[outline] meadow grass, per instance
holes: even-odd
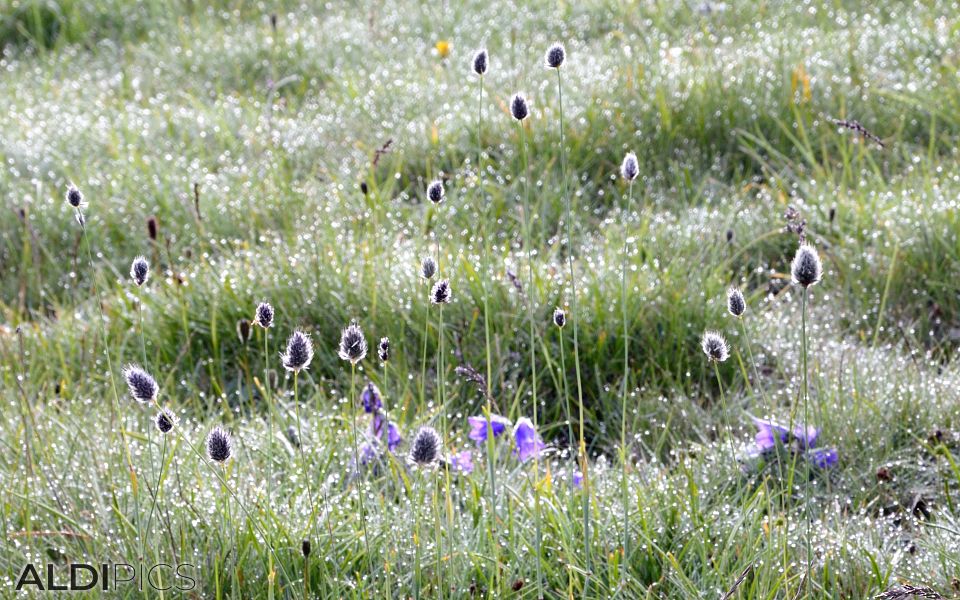
[[[425,4],[394,0],[374,9],[332,2],[322,10],[287,0],[268,10],[252,2],[22,1],[0,11],[1,191],[7,200],[0,223],[0,589],[7,594],[26,563],[190,562],[202,597],[537,597],[721,597],[734,587],[732,598],[869,597],[897,584],[929,585],[948,598],[960,584],[958,508],[960,281],[958,19],[955,8],[939,2],[681,3],[537,3],[509,8],[477,2]],[[752,416],[788,424],[805,409],[839,459],[832,468],[816,469],[794,445],[756,456]],[[490,444],[468,440],[466,417],[486,413],[533,418],[549,450],[530,464],[517,461],[507,435]],[[160,384],[159,402],[181,418],[174,435],[153,431],[156,407],[113,396],[112,382],[126,363],[142,361]],[[589,471],[590,535],[585,535],[577,466],[576,379],[571,325],[556,334],[553,309],[576,310]],[[470,449],[477,469],[410,468],[405,453],[421,424],[445,431],[447,460]],[[371,458],[359,451],[370,421],[355,396],[371,380],[405,440],[392,453],[374,442]],[[824,280],[804,294],[789,279],[798,236],[785,228],[788,206],[797,210],[824,263]],[[341,329],[356,318],[372,346],[384,335],[392,341],[386,368],[371,353],[353,369],[336,355]],[[295,327],[312,334],[316,355],[296,377],[285,372],[276,353]],[[419,273],[420,258],[434,253],[455,297],[439,314]],[[220,468],[201,457],[206,434],[220,423],[233,434],[233,457]],[[277,309],[275,325],[245,341],[235,329],[265,299]],[[711,365],[698,346],[707,328],[725,334],[732,356]],[[564,43],[562,130],[556,74],[543,66],[543,52],[556,40]],[[71,182],[87,195],[85,235],[62,197]],[[532,107],[521,138],[507,105],[520,89]],[[727,287],[742,287],[748,306],[740,323],[725,313]],[[469,66],[481,46],[491,51],[482,96]],[[883,139],[884,148],[828,121],[854,118]],[[137,254],[151,262],[151,277],[140,289],[126,275]],[[629,187],[617,170],[626,152],[636,152],[641,175]],[[427,201],[426,184],[439,175],[447,191],[442,206]],[[570,298],[570,249],[578,297]],[[132,585],[115,596],[143,596]]]

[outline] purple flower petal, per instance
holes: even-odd
[[[757,447],[761,453],[773,450],[776,446],[776,441],[779,437],[780,443],[786,443],[789,438],[789,430],[785,427],[776,424],[772,422],[752,417],[753,422],[758,429],[755,439]]]
[[[382,406],[382,401],[379,390],[372,382],[368,382],[361,395],[361,400],[365,413],[376,413]]]
[[[582,472],[578,470],[573,473],[572,480],[574,486],[579,489],[583,489],[583,476]]]
[[[794,439],[798,440],[803,448],[814,448],[819,434],[819,430],[812,426],[805,426],[799,424],[794,427],[793,432]]]
[[[358,449],[359,457],[361,465],[366,465],[368,464],[377,458],[377,451],[374,445],[368,442],[364,442]]]
[[[828,468],[836,465],[839,459],[838,453],[835,448],[830,448],[828,449],[813,449],[806,453],[807,458],[816,466],[820,468]]]
[[[395,451],[402,441],[402,438],[399,429],[395,423],[390,422],[388,426],[387,443],[388,449],[391,453]]]
[[[546,446],[540,439],[531,421],[527,418],[523,417],[518,420],[514,428],[514,435],[516,447],[514,452],[522,462],[526,462],[530,458],[542,451]]]
[[[469,474],[473,471],[474,467],[472,460],[472,453],[468,450],[464,450],[452,456],[450,462],[453,469],[464,474]]]
[[[488,432],[488,420],[483,416],[472,416],[467,418],[471,428],[468,437],[479,444],[486,441]],[[496,438],[505,432],[512,424],[509,419],[499,415],[492,414],[489,423],[489,429],[492,429],[493,437]]]

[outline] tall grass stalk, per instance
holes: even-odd
[[[807,319],[806,320],[808,287],[803,287],[801,303],[801,320],[802,326],[801,333],[803,380],[803,426],[805,445],[808,437],[806,433],[809,415],[808,409],[809,397],[808,368]],[[813,560],[811,538],[810,507],[810,488],[809,481],[805,481],[804,509],[806,552],[805,594],[809,597],[810,593],[812,565]]]
[[[621,592],[625,589],[627,565],[629,560],[629,527],[628,472],[628,465],[630,453],[627,443],[627,403],[629,372],[629,325],[627,303],[627,286],[628,236],[625,230],[622,251],[621,278],[621,299],[623,334],[624,356],[623,376],[621,398],[621,460],[622,468],[621,487],[623,531],[623,561],[624,567],[621,571]],[[628,198],[624,218],[624,222],[628,218],[632,207],[632,199],[633,179],[628,183]]]
[[[532,243],[530,229],[530,212],[529,194],[530,182],[528,148],[522,120],[517,120],[518,131],[522,153],[524,184],[522,223],[528,270],[528,285],[526,303],[529,331],[529,346],[531,369],[531,385],[533,405],[532,416],[534,430],[538,431],[538,411],[536,349],[537,342],[533,309],[535,287]],[[543,598],[542,553],[542,534],[540,508],[539,473],[539,449],[534,454],[534,469],[533,488],[535,507],[537,586],[539,597]],[[488,432],[491,427],[488,423]]]
[[[579,349],[579,311],[574,260],[576,252],[573,225],[572,203],[568,187],[563,109],[562,78],[561,69],[555,69],[557,74],[559,110],[559,123],[561,182],[562,192],[565,204],[565,218],[568,249],[567,258],[570,281],[573,330],[574,361],[576,378],[580,436],[578,452],[582,478],[582,502],[585,570],[584,576],[583,597],[587,596],[591,574],[591,515],[590,496],[591,492],[585,439],[583,393]]]
[[[112,360],[107,341],[106,328],[106,320],[103,310],[102,298],[97,280],[97,274],[93,258],[89,236],[81,209],[76,209],[77,220],[80,225],[91,273],[91,282],[96,297],[99,316],[99,327],[102,346],[107,365],[113,396],[111,423],[112,427],[119,427],[119,434],[124,448],[128,471],[134,498],[135,509],[138,516],[138,534],[140,559],[143,559],[143,537],[139,522],[140,510],[140,495],[137,474],[133,464],[128,440],[126,436],[124,425],[120,419],[119,393],[116,384],[114,371],[112,367]]]
[[[354,361],[351,361],[351,387],[350,398],[348,404],[352,419],[352,423],[355,467],[357,470],[357,489],[361,518],[361,523],[366,559],[367,571],[372,574],[372,557],[370,549],[367,525],[367,517],[364,499],[364,481],[362,475],[358,441],[357,414],[355,403],[355,391],[356,365]]]
[[[299,402],[298,385],[298,377],[299,371],[294,371],[293,375],[294,383],[294,397],[295,415],[297,427],[298,444],[302,476],[303,476],[308,496],[308,500],[311,510],[310,518],[305,528],[308,531],[312,529],[316,535],[318,531],[315,520],[317,515],[317,509],[308,471],[304,448],[305,440],[302,431]]]
[[[491,504],[490,525],[494,570],[494,583],[499,579],[499,547],[496,540],[497,508],[496,473],[496,461],[492,420],[492,368],[488,288],[487,278],[489,267],[489,243],[486,217],[482,223],[483,249],[481,280],[483,299],[486,369],[485,404],[485,416],[487,423],[486,450]],[[478,192],[480,204],[484,203],[483,172],[482,160],[483,156],[482,136],[484,79],[482,73],[479,77],[478,105],[477,150]],[[484,210],[484,216],[488,211]]]

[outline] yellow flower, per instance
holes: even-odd
[[[445,58],[450,54],[451,45],[448,41],[444,40],[440,40],[436,42],[435,47],[438,53],[441,58]]]

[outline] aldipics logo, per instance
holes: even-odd
[[[196,589],[196,580],[192,575],[195,567],[188,563],[173,565],[165,563],[146,565],[142,563],[137,566],[125,563],[104,563],[97,565],[82,563],[71,563],[67,565],[57,566],[52,564],[38,565],[28,563],[23,568],[16,580],[15,590],[54,591],[85,591],[89,590],[114,591],[135,587],[140,591],[148,590],[165,591],[171,590],[188,591]]]

